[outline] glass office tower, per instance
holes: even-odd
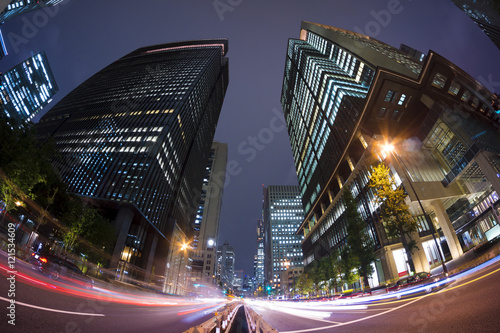
[[[4,73],[0,75],[0,103],[7,116],[16,119],[20,122],[32,120],[35,115],[45,106],[50,102],[52,97],[58,90],[58,88],[49,65],[47,57],[43,51],[33,56]]]
[[[235,255],[233,247],[226,240],[223,245],[219,245],[217,249],[217,277],[219,284],[224,291],[232,290],[233,286],[234,275],[235,267]]]
[[[473,20],[493,42],[500,50],[500,2],[493,0],[452,0],[458,8],[459,8]]]
[[[0,29],[0,60],[7,55],[8,55],[8,52],[5,43],[5,39],[4,41],[3,35]]]
[[[272,185],[264,189],[264,205],[263,210],[265,237],[264,241],[265,253],[265,266],[266,284],[276,288],[280,286],[281,273],[289,268],[303,265],[303,260],[301,242],[304,236],[295,234],[304,217],[299,187],[292,185]]]
[[[54,6],[62,2],[64,0],[12,0],[4,9],[0,14],[0,23],[17,16],[39,9],[47,7]]]
[[[216,258],[217,241],[219,234],[219,228],[222,204],[222,199],[225,179],[228,150],[227,144],[213,141],[210,151],[210,155],[205,168],[201,198],[197,208],[197,212],[194,224],[193,251],[191,277],[191,281],[196,284],[207,285],[215,284]]]
[[[355,32],[310,22],[302,22],[299,39],[290,39],[288,43],[281,100],[290,140],[304,206],[304,218],[296,232],[305,236],[302,245],[305,266],[346,246],[347,227],[343,194],[350,190],[358,203],[358,210],[366,223],[366,229],[376,248],[375,274],[370,281],[372,287],[408,273],[404,251],[399,239],[389,237],[378,215],[378,206],[373,189],[368,186],[372,166],[385,159],[398,184],[407,190],[411,213],[419,224],[418,235],[413,236],[419,249],[411,255],[417,270],[428,271],[439,263],[439,250],[448,258],[458,258],[469,248],[500,233],[497,215],[500,170],[498,142],[500,118],[491,106],[494,95],[456,65],[431,50],[424,57],[406,47],[400,50],[375,39]],[[403,167],[380,152],[380,147],[389,141],[398,146],[397,155]],[[437,244],[432,239],[431,227],[420,207],[420,201],[440,234]],[[490,216],[478,218],[476,210]],[[459,212],[472,211],[467,219]]]
[[[202,186],[205,169],[228,81],[227,39],[212,39],[172,43],[141,48],[117,60],[87,80],[65,97],[40,120],[36,130],[41,140],[51,136],[55,141],[58,155],[53,162],[71,191],[82,196],[132,204],[140,211],[150,225],[169,241],[169,257],[176,257],[179,251],[173,251],[191,238]],[[141,257],[136,264],[140,267],[145,260],[140,246],[146,241],[141,231],[129,232],[139,238],[129,246],[136,248],[132,256]],[[165,274],[176,276],[171,270]]]
[[[257,219],[257,253],[254,257],[254,274],[257,286],[261,286],[263,288],[265,285],[264,264],[265,260],[264,245],[264,234],[265,236],[264,228],[264,224],[262,219]]]

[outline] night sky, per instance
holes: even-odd
[[[283,0],[140,0],[99,1],[95,0],[66,0],[62,4],[7,21],[1,28],[10,55],[0,61],[0,71],[5,71],[39,51],[45,51],[60,90],[42,114],[86,79],[115,60],[140,47],[177,41],[224,37],[229,38],[229,85],[215,136],[216,141],[228,143],[230,172],[224,192],[219,244],[226,240],[235,247],[236,269],[243,269],[246,274],[253,275],[253,256],[256,252],[256,222],[262,215],[262,185],[297,185],[297,179],[280,104],[280,97],[286,48],[288,38],[298,38],[301,20],[329,25],[363,33],[396,47],[403,43],[426,53],[430,49],[451,60],[492,91],[500,92],[500,52],[481,30],[449,0],[311,0],[307,1]]]

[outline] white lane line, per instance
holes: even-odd
[[[324,330],[330,328],[338,327],[343,326],[362,321],[383,315],[384,315],[390,312],[395,311],[399,309],[409,305],[420,300],[429,296],[434,295],[432,294],[428,294],[426,295],[414,300],[395,308],[393,308],[389,310],[366,317],[365,317],[347,322],[341,323],[334,325],[320,327],[300,330],[290,331],[282,331],[279,333],[299,333],[317,331]]]
[[[51,312],[55,312],[60,313],[77,315],[86,316],[105,316],[104,314],[86,313],[79,312],[75,312],[60,310],[42,307],[29,304],[17,301],[16,300],[15,304],[42,310]],[[7,302],[10,302],[11,300],[0,296],[0,300],[3,300]]]
[[[280,312],[289,314],[293,316],[306,318],[310,320],[319,321],[328,323],[341,324],[341,322],[340,322],[312,317],[315,314],[312,312],[319,312],[316,314],[324,315],[328,314],[328,318],[332,314],[329,312],[325,312],[323,313],[319,311],[305,310],[286,309],[272,308],[271,311]],[[262,317],[261,313],[259,315]]]

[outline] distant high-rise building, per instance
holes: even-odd
[[[235,270],[234,272],[233,285],[233,289],[241,292],[243,288],[244,282],[244,271],[242,270]]]
[[[419,62],[423,62],[425,59],[425,54],[411,47],[404,44],[400,44],[400,46],[399,50],[406,54],[410,55],[413,59]]]
[[[500,2],[497,0],[453,0],[456,6],[468,15],[494,43],[500,50]]]
[[[265,283],[264,266],[265,259],[264,244],[264,223],[262,219],[257,219],[257,253],[254,258],[254,272],[255,278],[257,285],[264,287]]]
[[[304,215],[299,187],[292,185],[272,185],[264,189],[264,201],[263,208],[265,247],[265,270],[266,284],[276,288],[280,286],[281,273],[289,268],[303,265],[303,258],[301,246],[303,235],[296,235],[296,231],[302,222]]]
[[[0,60],[8,54],[4,39],[1,30],[0,31]]]
[[[235,255],[233,247],[226,241],[222,245],[218,246],[217,251],[217,270],[218,280],[220,285],[223,289],[228,290],[233,288],[233,282],[235,270]]]
[[[304,266],[296,266],[286,269],[285,271],[281,272],[281,284],[280,288],[283,294],[288,298],[293,295],[293,292],[294,286],[297,280],[297,278],[301,276],[304,270]]]
[[[0,14],[0,23],[4,22],[9,19],[35,10],[47,7],[54,6],[62,2],[64,0],[13,0],[6,6]]]
[[[194,224],[193,253],[191,276],[192,282],[205,285],[213,283],[215,279],[217,241],[219,233],[219,226],[222,204],[222,200],[225,178],[228,153],[227,143],[213,142],[210,152],[209,160],[206,166],[200,202],[197,208],[197,212]]]
[[[428,271],[440,261],[440,252],[455,259],[463,255],[462,243],[469,248],[500,234],[500,230],[491,221],[500,205],[498,200],[500,164],[499,134],[500,118],[492,107],[493,94],[453,63],[431,51],[421,61],[407,50],[400,50],[368,36],[338,28],[302,21],[300,39],[290,39],[288,43],[281,100],[289,135],[305,211],[304,219],[297,231],[305,235],[302,244],[305,266],[346,247],[347,220],[345,216],[344,193],[350,190],[358,204],[358,210],[366,224],[366,230],[376,248],[375,273],[369,281],[371,287],[409,273],[406,257],[412,256],[416,271]],[[411,214],[420,226],[413,237],[419,248],[407,254],[399,240],[389,237],[379,218],[379,207],[373,189],[368,186],[372,167],[384,159],[389,166],[398,186],[403,186],[407,191]],[[397,147],[397,153],[386,156],[380,148],[389,141]],[[434,222],[443,236],[435,242],[432,237]],[[422,212],[420,202],[427,212]]]
[[[50,102],[52,97],[58,90],[58,88],[49,65],[47,58],[43,51],[31,57],[4,73],[0,75],[0,102],[2,109],[8,117],[14,118],[20,122],[29,121],[45,106]]]
[[[44,116],[36,126],[40,141],[50,136],[54,139],[57,152],[53,162],[70,191],[102,205],[117,211],[115,224],[120,231],[112,263],[118,270],[117,278],[126,280],[130,277],[149,279],[149,274],[165,275],[164,291],[179,294],[185,291],[184,277],[177,282],[179,275],[187,276],[188,262],[180,248],[191,240],[211,146],[228,82],[227,39],[209,39],[165,44],[140,48],[117,60],[87,80],[65,97]],[[140,213],[127,212],[131,204]]]

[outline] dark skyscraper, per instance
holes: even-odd
[[[12,0],[3,10],[0,14],[0,23],[17,16],[42,8],[47,7],[54,6],[60,3],[65,0]]]
[[[493,94],[453,63],[431,51],[424,57],[406,47],[400,50],[368,36],[338,28],[302,21],[300,39],[289,39],[281,99],[305,209],[305,217],[297,231],[305,236],[302,245],[305,266],[346,247],[347,225],[343,195],[349,190],[357,200],[359,212],[366,223],[366,230],[376,247],[375,273],[369,282],[372,287],[409,273],[405,257],[411,255],[417,271],[428,271],[440,262],[439,251],[455,259],[463,254],[462,244],[474,246],[499,234],[500,230],[491,221],[492,215],[483,208],[495,201],[498,208],[500,152],[498,148],[500,118],[491,106]],[[389,237],[378,212],[380,206],[373,189],[368,186],[373,166],[383,160],[389,165],[398,185],[407,189],[411,214],[418,224],[418,232],[411,236],[419,248],[408,255],[399,240]],[[381,145],[392,141],[398,148],[391,158],[381,151]],[[436,243],[432,237],[433,224],[443,236]],[[464,216],[465,211],[469,212],[470,219]]]
[[[53,161],[70,191],[89,198],[133,205],[140,213],[143,220],[136,229],[132,216],[127,218],[121,228],[124,239],[118,238],[117,248],[122,252],[123,244],[135,250],[128,255],[121,254],[121,264],[129,263],[147,270],[156,265],[156,274],[163,274],[158,268],[167,266],[171,268],[164,273],[176,281],[179,273],[172,272],[172,267],[186,267],[172,262],[180,255],[178,249],[192,237],[192,231],[211,145],[228,83],[227,39],[206,40],[181,42],[141,48],[123,57],[105,68],[80,85],[57,104],[40,120],[37,130],[41,139],[50,136],[54,138],[59,156]],[[159,237],[168,241],[170,265],[147,263],[149,254],[154,252],[142,229],[159,232]],[[171,292],[182,293],[176,286]],[[132,234],[135,241],[129,240]]]
[[[495,44],[500,50],[500,2],[493,0],[452,0],[458,8],[459,8],[471,18]]]
[[[264,288],[265,284],[264,265],[265,260],[264,245],[264,224],[262,219],[257,219],[257,253],[254,257],[254,274],[257,284]]]
[[[8,54],[7,48],[6,50],[5,42],[2,33],[0,29],[0,60]]]
[[[52,97],[58,90],[57,86],[49,65],[46,55],[42,52],[37,54],[17,65],[8,71],[0,75],[0,104],[8,117],[14,118],[21,122],[30,120],[46,105],[50,102]]]

